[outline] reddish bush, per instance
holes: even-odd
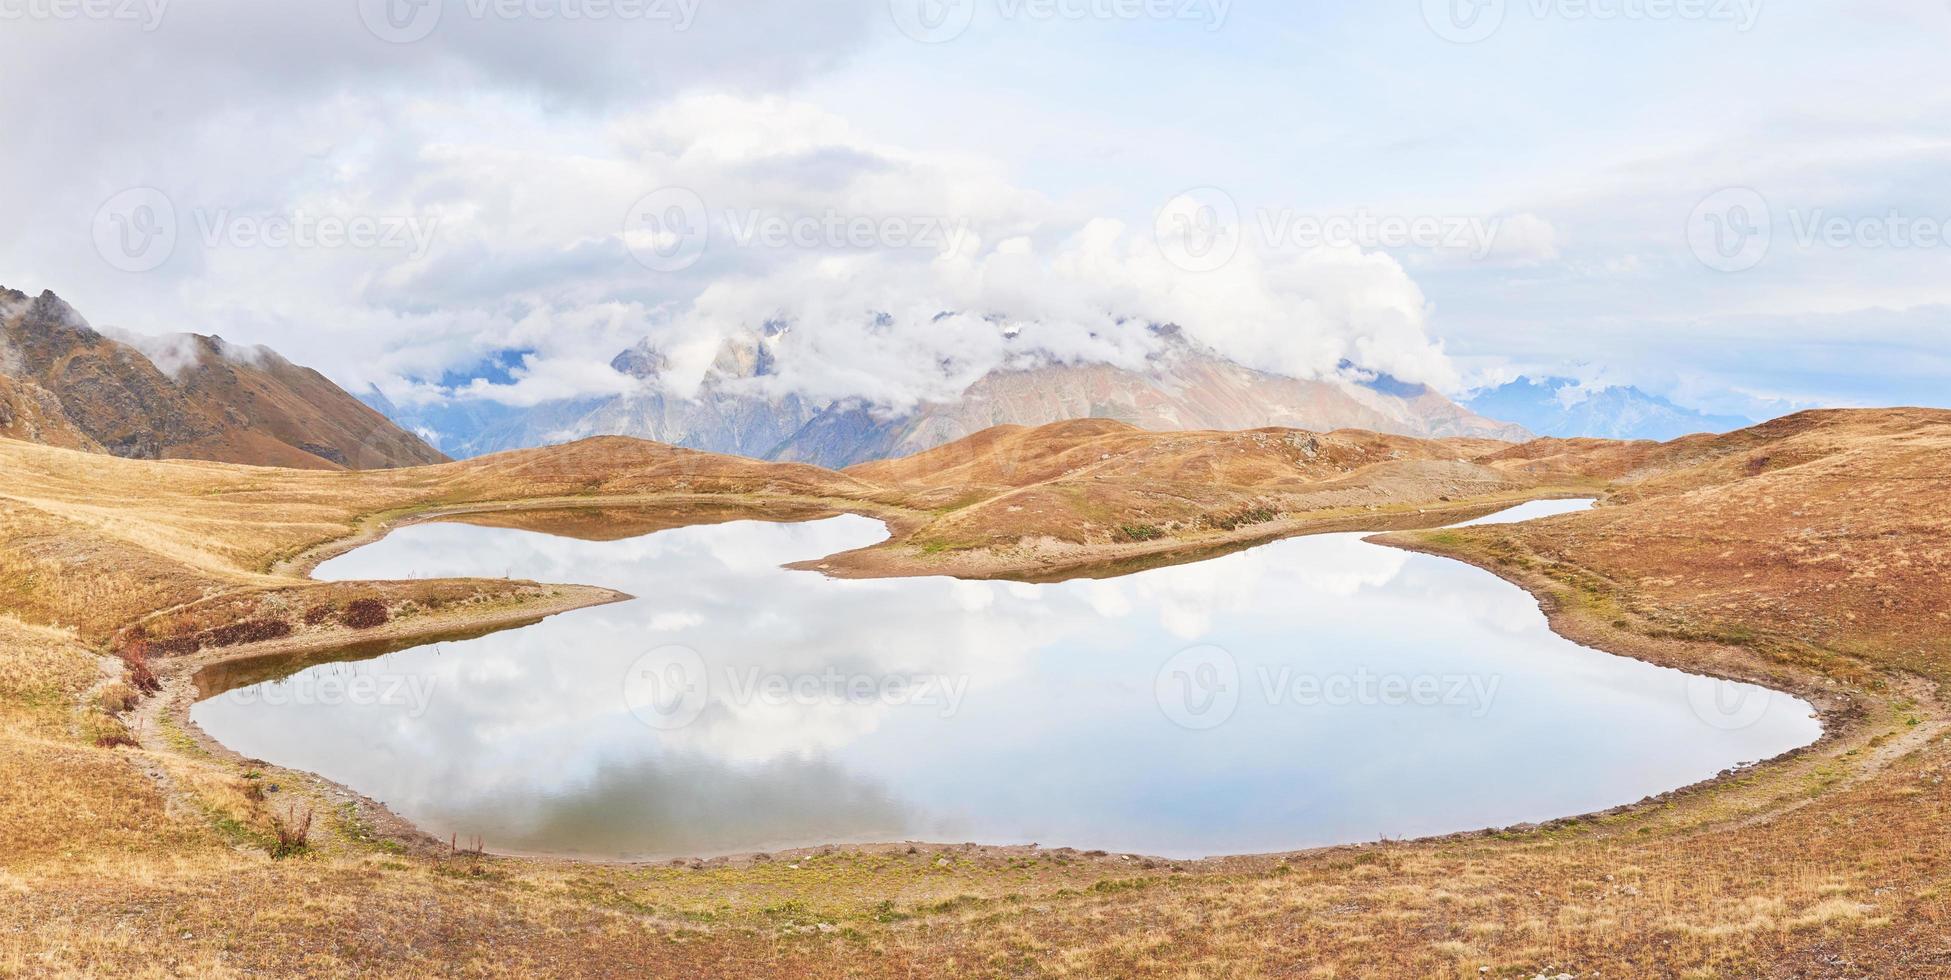
[[[283,817],[274,815],[272,819],[276,841],[270,855],[276,860],[304,853],[309,847],[309,833],[314,815],[309,808],[299,813],[294,805]]]
[[[292,626],[283,620],[273,619],[242,620],[206,631],[200,635],[207,646],[222,647],[273,640],[289,636],[292,632]]]
[[[102,748],[139,748],[139,743],[126,732],[115,732],[97,737],[96,746]]]
[[[386,605],[378,598],[361,598],[348,603],[340,620],[344,626],[354,629],[369,629],[384,625],[390,618]]]
[[[199,633],[162,639],[149,642],[148,647],[153,654],[160,657],[180,656],[196,652],[203,647],[203,639]]]
[[[121,656],[129,670],[129,684],[140,692],[152,694],[161,690],[161,685],[148,664],[149,644],[144,641],[135,641],[124,647]]]
[[[334,617],[338,610],[331,604],[327,603],[311,607],[303,614],[303,620],[306,625],[315,627],[323,624]]]

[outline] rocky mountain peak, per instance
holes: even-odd
[[[21,319],[21,327],[40,333],[71,333],[79,335],[80,342],[92,342],[100,336],[74,308],[50,290],[45,290],[27,306]],[[11,296],[25,298],[23,294],[8,291]]]
[[[342,466],[373,468],[441,462],[444,457],[310,369],[300,369],[262,347],[232,344],[216,336],[137,337],[99,332],[50,289],[28,303],[23,293],[0,290],[0,400],[9,404],[0,435],[133,458],[179,458],[311,468]]]
[[[645,339],[614,357],[610,363],[610,367],[621,374],[645,380],[653,379],[669,367],[669,358],[654,347],[649,340]]]

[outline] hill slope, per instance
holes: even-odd
[[[1808,413],[1735,433],[1656,444],[1553,439],[1473,456],[1471,443],[1426,444],[1358,433],[1147,433],[1101,419],[1037,430],[999,429],[930,457],[833,474],[608,439],[460,464],[353,474],[258,470],[210,463],[129,461],[0,439],[0,633],[0,960],[59,975],[138,974],[163,961],[186,973],[784,975],[815,978],[1023,973],[1028,962],[1092,976],[1291,974],[1297,960],[1346,976],[1942,976],[1951,862],[1951,718],[1941,686],[1951,679],[1951,503],[1932,491],[1951,480],[1951,411]],[[903,514],[933,518],[1036,487],[1180,487],[1201,507],[1286,488],[1460,464],[1524,481],[1590,478],[1605,507],[1539,521],[1387,537],[1475,561],[1533,590],[1558,630],[1576,641],[1663,665],[1765,683],[1807,697],[1823,711],[1828,736],[1811,749],[1605,813],[1451,837],[1196,862],[1104,853],[949,844],[849,845],[658,867],[454,852],[323,779],[234,756],[198,737],[189,713],[198,666],[347,657],[348,642],[427,643],[615,598],[604,591],[496,580],[328,583],[266,568],[402,513],[477,501],[498,522],[528,503],[624,509],[691,524],[699,497],[777,517],[785,504],[856,509],[847,496],[969,495],[969,501]],[[192,638],[280,616],[287,639],[154,654],[155,695],[136,690],[134,671],[102,655],[119,627],[159,609],[155,637]],[[309,617],[311,608],[377,600],[398,614],[375,632]],[[276,829],[317,812],[302,860],[268,860]]]
[[[192,459],[316,469],[370,469],[438,463],[446,458],[313,370],[294,365],[265,348],[236,348],[219,338],[190,335],[157,340],[169,347],[168,372],[138,348],[98,332],[51,290],[31,299],[18,291],[0,289],[0,436],[139,459]]]

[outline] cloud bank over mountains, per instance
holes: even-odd
[[[1605,378],[1718,412],[1759,415],[1813,404],[1927,400],[1945,373],[1943,250],[1807,247],[1787,233],[1798,213],[1951,215],[1938,174],[1951,149],[1914,135],[1951,97],[1923,74],[1951,35],[1951,13],[1882,0],[1872,6],[1915,27],[1898,46],[1862,11],[1780,10],[1737,36],[1713,24],[1597,24],[1516,19],[1477,46],[1447,43],[1409,7],[1244,7],[1191,36],[1172,23],[1011,20],[986,7],[954,43],[919,45],[902,36],[883,1],[619,4],[638,15],[595,17],[573,0],[448,0],[415,6],[351,0],[284,9],[240,0],[172,0],[157,23],[19,20],[0,36],[0,85],[17,94],[59,83],[62,98],[5,97],[0,125],[25,152],[0,157],[0,278],[73,296],[101,324],[154,334],[194,331],[265,346],[400,403],[471,400],[516,406],[628,394],[647,382],[611,369],[610,358],[648,337],[669,361],[657,384],[679,394],[698,384],[724,341],[784,322],[775,368],[753,385],[814,400],[859,398],[893,410],[950,396],[992,369],[1050,362],[1137,365],[1153,350],[1145,325],[1168,322],[1239,364],[1307,380],[1347,362],[1456,395],[1514,376]],[[1681,231],[1701,195],[1746,180],[1782,211],[1771,260],[1738,276],[1702,268]],[[1267,232],[1365,213],[1497,230],[1480,248],[1407,248],[1367,241],[1303,245]],[[413,228],[430,244],[293,242],[288,231],[325,221]],[[1826,74],[1860,68],[1870,30],[1885,71],[1851,74],[1881,97],[1845,89]],[[1186,241],[1212,232],[1213,188],[1236,205],[1232,241]],[[1648,76],[1633,65],[1701,53],[1699,76]],[[1221,244],[1230,261],[1196,262]],[[140,263],[113,252],[144,244]]]

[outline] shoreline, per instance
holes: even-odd
[[[1287,537],[1366,529],[1370,543],[1463,561],[1524,589],[1540,606],[1552,631],[1568,641],[1605,653],[1697,675],[1750,683],[1802,699],[1815,709],[1822,733],[1813,743],[1703,780],[1607,809],[1504,826],[1409,838],[1189,859],[1064,847],[907,841],[860,844],[827,843],[774,851],[666,858],[602,858],[492,850],[468,853],[473,856],[569,867],[737,867],[845,850],[862,853],[912,853],[912,849],[967,851],[987,855],[1056,854],[1095,856],[1184,870],[1260,868],[1298,858],[1403,844],[1471,841],[1656,812],[1682,802],[1704,799],[1720,787],[1761,774],[1780,774],[1799,760],[1857,750],[1870,740],[1869,702],[1894,701],[1865,692],[1852,696],[1795,667],[1767,671],[1754,654],[1733,648],[1647,637],[1590,620],[1559,599],[1556,582],[1543,575],[1517,573],[1496,563],[1411,541],[1391,529],[1350,528],[1342,518],[1292,523],[1244,543],[1226,542],[1228,552]],[[190,718],[190,708],[201,698],[194,679],[214,667],[275,658],[316,657],[323,663],[346,649],[381,641],[420,646],[460,634],[479,635],[531,625],[551,616],[632,598],[598,586],[549,586],[565,594],[562,602],[529,604],[483,616],[433,617],[410,626],[394,623],[359,638],[309,636],[212,651],[160,661],[164,690],[137,711],[146,737],[165,722],[186,733],[201,753],[239,763],[255,763],[209,736]],[[611,498],[569,506],[553,500],[445,508],[367,522],[357,534],[310,548],[289,560],[312,567],[406,525],[473,515],[614,508],[669,509],[669,497],[644,504]],[[424,856],[453,853],[449,846],[382,804],[324,776],[265,763],[284,778],[311,782],[317,794],[352,804],[360,823],[377,831],[379,838]],[[1883,759],[1935,734],[1943,725],[1943,710],[1921,679],[1909,678],[1910,695],[1934,706],[1935,722],[1880,744],[1877,755]],[[1485,510],[1482,501],[1419,510],[1415,517]],[[1525,499],[1562,499],[1588,495],[1564,491]],[[1163,551],[1180,557],[1198,550],[1181,543]],[[1758,820],[1793,808],[1783,807],[1748,816]],[[785,566],[807,571],[820,560]],[[859,507],[844,507],[835,512],[860,513]],[[1524,500],[1491,507],[1491,513]]]

